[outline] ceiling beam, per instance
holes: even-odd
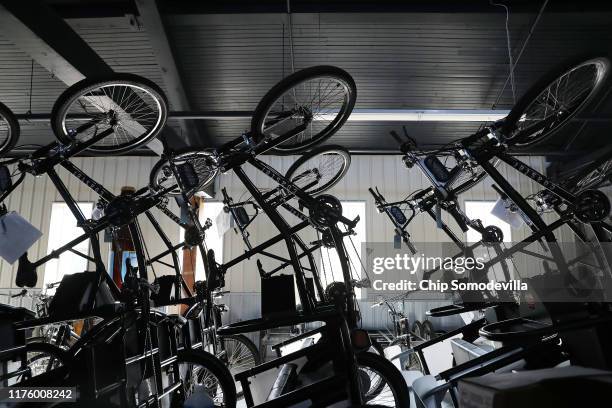
[[[172,107],[177,110],[186,111],[191,111],[191,103],[183,85],[182,79],[165,28],[156,0],[136,0],[136,4],[139,14],[139,22],[143,24],[148,36],[153,52],[160,67],[163,80],[166,86],[166,95]],[[198,124],[190,120],[180,122],[180,127],[184,137],[191,145],[198,146],[211,146],[211,142],[202,123]]]
[[[1,0],[0,5],[0,33],[40,65],[68,86],[72,85],[88,77],[111,75],[115,72],[68,24],[45,3],[41,1],[19,1]],[[146,145],[157,154],[163,153],[163,144],[156,139]]]
[[[435,0],[398,1],[394,0],[355,0],[351,1],[339,0],[291,0],[291,13],[492,13],[496,12],[495,7],[486,1],[478,0]],[[273,0],[260,0],[256,1],[248,0],[220,1],[216,0],[189,2],[182,2],[174,0],[161,0],[161,4],[164,14],[240,14],[263,13],[286,13],[287,5],[285,1]],[[612,3],[593,0],[578,2],[571,0],[557,0],[548,5],[548,12],[572,13],[583,12],[587,9],[598,12],[612,10]],[[511,5],[513,13],[536,13],[543,2],[530,0],[512,0]]]

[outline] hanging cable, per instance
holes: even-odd
[[[362,269],[367,279],[370,280],[370,277],[367,271],[360,255],[356,248],[356,247],[350,235],[348,237],[350,241],[354,251],[358,258]],[[347,230],[348,232],[348,229],[345,225],[345,227]]]
[[[32,114],[32,103],[33,83],[34,64],[34,60],[32,60],[31,63],[31,70],[30,81],[29,100],[29,108],[26,114],[28,115]]]
[[[514,79],[514,66],[512,56],[512,52],[510,35],[509,24],[509,9],[506,5],[499,3],[495,3],[491,0],[489,0],[490,4],[495,6],[504,7],[506,15],[505,22],[505,27],[507,47],[509,67],[509,75],[511,86],[512,95],[514,105],[516,102],[516,95]]]
[[[536,17],[536,18],[531,26],[527,36],[518,54],[514,63],[511,67],[510,73],[513,75],[514,74],[514,70],[520,59],[521,58],[526,47],[529,42],[532,35],[547,5],[549,0],[544,0],[544,1]],[[510,79],[510,74],[506,79],[502,88],[497,95],[495,100],[492,106],[492,109],[495,109]]]
[[[333,272],[332,264],[331,261],[330,252],[328,248],[326,248],[327,256],[330,269],[331,276],[332,280],[332,283],[335,282],[335,278]]]
[[[142,246],[145,252],[147,259],[151,259],[145,240],[142,240]],[[142,231],[139,222],[135,219],[134,223],[137,229],[138,233],[140,237],[143,237]],[[150,264],[150,265],[154,278],[158,278],[157,277],[153,263]]]
[[[288,26],[289,32],[289,42],[290,54],[291,72],[293,73],[295,72],[295,68],[294,49],[292,31],[293,31],[292,22],[292,16],[291,11],[290,0],[287,0],[287,9],[289,28]]]

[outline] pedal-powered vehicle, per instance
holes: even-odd
[[[608,252],[612,228],[607,221],[610,211],[609,198],[600,190],[585,188],[599,183],[577,186],[570,183],[558,184],[508,153],[509,148],[527,148],[552,136],[587,105],[601,88],[609,70],[609,61],[605,58],[593,58],[564,66],[541,81],[521,99],[504,120],[487,126],[473,135],[443,148],[426,152],[417,150],[413,140],[396,135],[408,167],[417,165],[432,182],[432,187],[413,195],[412,208],[424,208],[429,203],[449,212],[461,227],[471,226],[457,207],[457,196],[487,176],[491,177],[502,200],[520,216],[531,231],[531,235],[509,247],[501,246],[485,264],[485,269],[511,260],[519,252],[538,257],[543,263],[545,273],[526,279],[529,289],[526,293],[513,293],[503,299],[483,292],[480,302],[473,300],[429,310],[429,317],[440,317],[472,312],[476,315],[471,323],[405,351],[404,355],[418,354],[425,374],[430,374],[423,350],[445,340],[452,342],[456,366],[435,375],[427,375],[411,383],[415,394],[424,406],[439,407],[448,394],[457,407],[457,384],[464,378],[482,375],[497,370],[524,370],[553,367],[560,363],[610,369],[610,351],[603,345],[612,325],[612,318],[606,286],[610,278],[606,257],[599,257],[599,275],[574,275],[569,268],[577,262],[564,252],[555,234],[563,226],[571,227],[579,241],[589,239],[581,230],[592,230],[594,238],[590,241]],[[543,189],[531,202],[521,195],[495,166],[501,162],[540,185]],[[552,209],[559,216],[551,222],[545,222],[541,215],[544,208]],[[540,240],[547,251],[544,255],[526,249],[529,245]],[[558,289],[558,293],[573,301],[561,301],[551,298],[550,288]],[[441,269],[424,272],[423,279],[431,279]],[[488,346],[479,339],[497,342],[497,348]],[[383,210],[388,205],[375,193]],[[433,210],[432,217],[439,220],[439,210]],[[599,353],[604,358],[595,361],[592,356]],[[462,340],[451,339],[461,334]]]
[[[157,286],[149,284],[143,239],[136,217],[161,204],[167,191],[151,191],[146,187],[129,196],[115,196],[76,167],[68,159],[86,149],[100,153],[109,154],[125,152],[154,138],[165,124],[166,100],[158,87],[146,80],[130,75],[118,75],[98,81],[85,80],[68,89],[54,105],[52,124],[59,141],[39,149],[27,158],[4,160],[3,166],[15,165],[3,185],[0,201],[4,201],[24,179],[26,174],[47,175],[69,207],[84,234],[39,260],[31,263],[25,255],[20,258],[16,279],[18,286],[35,286],[37,279],[37,267],[86,239],[90,239],[93,256],[78,253],[93,263],[95,271],[65,276],[48,308],[49,316],[40,319],[18,318],[14,325],[17,339],[24,330],[43,325],[98,316],[102,320],[67,349],[52,344],[33,342],[25,344],[17,342],[13,348],[1,352],[3,361],[20,360],[16,370],[3,373],[0,380],[6,385],[33,386],[72,386],[78,388],[78,399],[81,404],[105,406],[140,406],[154,404],[181,406],[203,396],[214,400],[221,406],[234,406],[236,399],[235,385],[227,368],[213,355],[192,347],[182,334],[181,320],[150,309],[149,294],[158,290]],[[100,253],[99,231],[127,226],[135,247],[137,265],[126,262],[127,273],[121,292],[109,277]],[[85,218],[74,199],[54,169],[60,165],[98,194],[104,206],[104,215],[97,220]],[[28,365],[29,356],[34,353],[47,361],[47,370],[37,376]],[[213,380],[202,384],[205,377]]]
[[[293,338],[276,348],[280,348],[290,343],[300,343],[309,337],[322,335],[316,343],[307,342],[298,350],[234,375],[241,384],[246,406],[286,406],[306,401],[319,406],[347,400],[354,404],[372,403],[387,400],[387,406],[409,406],[408,393],[399,373],[385,358],[365,352],[370,346],[366,332],[357,329],[358,316],[353,288],[354,282],[342,238],[347,234],[338,227],[344,224],[349,232],[358,221],[344,218],[339,200],[322,192],[340,178],[348,165],[346,154],[317,149],[296,163],[294,173],[283,176],[256,156],[271,149],[287,151],[300,151],[330,137],[347,118],[354,104],[355,92],[353,81],[344,71],[329,67],[315,67],[298,72],[282,81],[265,96],[255,111],[251,131],[212,152],[208,158],[209,173],[218,170],[222,172],[233,171],[252,197],[248,203],[235,203],[226,195],[226,204],[230,213],[247,204],[264,213],[280,234],[261,244],[254,245],[245,237],[249,249],[243,255],[222,264],[209,253],[208,266],[216,276],[223,276],[232,267],[258,254],[271,256],[293,271],[301,308],[217,328],[217,333],[222,336],[239,334],[310,322],[324,322],[316,329]],[[322,232],[323,244],[336,249],[343,274],[343,282],[337,282],[325,288],[309,289],[307,269],[301,262],[310,252],[297,234],[311,226]],[[271,392],[263,397],[254,394],[252,389],[260,373],[278,368],[278,376]],[[270,178],[279,186],[266,192],[260,191],[243,169],[247,163]],[[315,158],[336,155],[344,165],[337,166],[333,172],[319,171],[323,167],[306,165]],[[298,217],[299,223],[292,226],[279,213],[279,208],[294,209],[289,211]],[[287,255],[279,257],[266,251],[276,243],[285,243]],[[246,228],[251,219],[237,213],[238,225]],[[333,97],[328,103],[321,102],[320,93]],[[296,101],[317,101],[304,107]],[[274,271],[261,274],[263,283]],[[300,208],[290,204],[290,200],[297,200]],[[322,115],[319,107],[324,107],[326,113]],[[304,366],[300,361],[304,358],[308,361]]]

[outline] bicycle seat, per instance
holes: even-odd
[[[5,304],[0,304],[0,320],[4,322],[5,321],[10,321],[12,322],[33,319],[35,316],[34,312],[28,309],[22,307],[18,307]]]
[[[194,188],[199,186],[199,178],[197,173],[193,165],[189,161],[181,164],[177,165],[177,169],[183,185],[184,189],[190,190]]]
[[[244,227],[245,226],[250,222],[250,218],[246,211],[246,210],[243,206],[239,206],[234,208],[233,209],[236,220],[240,227]]]
[[[220,270],[215,260],[215,254],[213,249],[209,249],[207,253],[207,257],[209,268],[209,276],[207,281],[210,289],[214,289],[221,288],[225,286],[224,272]]]
[[[36,271],[36,267],[29,261],[26,251],[19,259],[15,282],[18,287],[22,287],[26,286],[31,288],[36,286],[38,278]]]
[[[0,167],[0,193],[2,193],[8,190],[12,185],[12,181],[10,172],[7,166],[4,165]]]
[[[437,156],[433,155],[429,155],[424,159],[424,163],[427,168],[433,175],[438,182],[445,183],[449,181],[454,178],[457,172],[461,171],[461,167],[455,166],[450,172],[446,167],[440,160]]]

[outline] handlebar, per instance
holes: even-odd
[[[395,130],[391,130],[393,131],[390,131],[390,135],[396,140],[399,145],[402,145],[404,143],[400,137]]]
[[[390,131],[390,135],[394,138],[400,147],[400,151],[405,154],[412,150],[416,147],[416,142],[413,138],[409,136],[407,130],[405,126],[402,127],[403,131],[405,140],[403,140],[395,130]]]
[[[28,293],[29,292],[25,289],[24,289],[19,292],[19,293],[11,295],[10,297],[13,298],[22,297],[27,295]]]

